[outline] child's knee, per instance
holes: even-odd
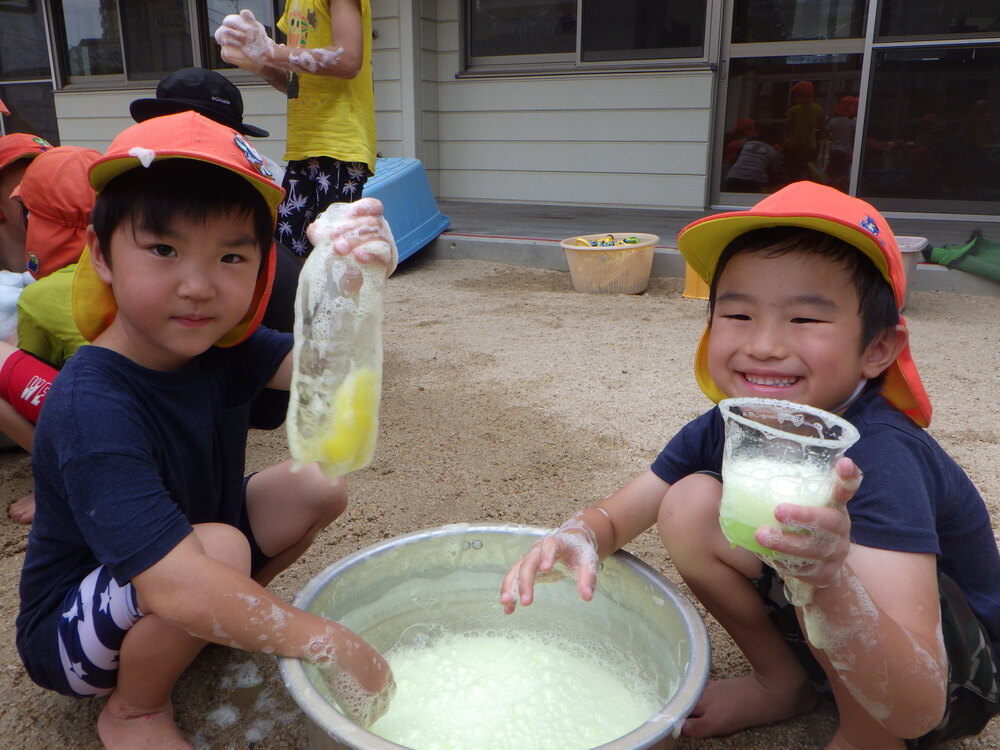
[[[235,569],[248,574],[251,568],[251,551],[250,544],[244,533],[237,528],[227,524],[217,523],[203,523],[194,525],[194,531],[206,555],[213,559],[224,563]]]
[[[343,513],[348,503],[348,490],[346,480],[343,476],[332,482],[322,473],[317,464],[311,464],[295,475],[296,481],[295,489],[303,505],[309,509],[319,523],[325,526],[331,523]]]
[[[691,543],[703,546],[706,540],[706,532],[719,531],[718,521],[722,487],[720,481],[712,475],[700,474],[692,474],[674,483],[665,495],[660,507],[658,519],[658,528],[661,538],[668,550],[682,548]]]

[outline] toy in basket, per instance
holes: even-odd
[[[561,242],[569,267],[573,288],[581,292],[615,294],[640,294],[647,288],[651,270],[655,244],[660,238],[652,233],[620,233],[595,234],[572,237]]]

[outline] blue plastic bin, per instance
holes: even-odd
[[[438,208],[422,164],[419,160],[408,158],[380,158],[376,160],[375,174],[365,183],[362,196],[378,198],[384,204],[384,215],[392,230],[397,246],[400,262],[428,244],[448,227],[450,219],[442,214]]]

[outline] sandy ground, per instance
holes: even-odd
[[[608,296],[574,293],[568,274],[478,261],[425,259],[418,256],[406,262],[390,282],[386,304],[384,389],[381,436],[373,465],[351,477],[352,503],[341,520],[325,532],[302,560],[271,585],[279,595],[289,598],[329,563],[356,550],[401,533],[456,522],[506,522],[553,526],[582,506],[594,502],[646,468],[675,429],[708,407],[691,374],[693,351],[705,314],[705,303],[682,298],[680,279],[656,279],[642,296]],[[908,308],[915,354],[936,409],[932,433],[972,476],[997,519],[1000,500],[1000,431],[996,398],[1000,391],[999,298],[915,291]],[[305,748],[304,719],[285,692],[273,659],[212,646],[180,681],[174,696],[179,723],[198,748]],[[60,697],[35,687],[23,673],[13,645],[18,576],[28,532],[4,519],[0,524],[0,609],[5,635],[0,646],[0,745],[9,748],[99,748],[93,724],[101,702]],[[835,728],[836,712],[827,705],[809,716],[715,740],[677,743],[682,748],[767,750],[822,747]],[[29,459],[17,451],[0,455],[0,483],[8,500],[31,489]],[[741,674],[748,667],[717,624],[709,620],[714,677]],[[284,432],[250,434],[247,469],[260,469],[287,456]],[[654,533],[647,531],[628,548],[673,580],[678,581]],[[981,737],[955,744],[955,748],[1000,748],[1000,721],[994,721]]]

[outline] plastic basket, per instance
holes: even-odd
[[[640,294],[648,287],[655,244],[660,238],[656,235],[644,233],[622,232],[575,236],[560,242],[568,263],[573,289],[579,292],[613,294]],[[589,246],[590,242],[603,240],[612,236],[616,242],[626,238],[636,238],[637,243],[609,246]]]

